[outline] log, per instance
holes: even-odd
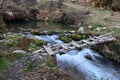
[[[41,51],[45,49],[42,49],[44,48],[40,49],[36,51],[33,52],[33,54],[39,53]]]

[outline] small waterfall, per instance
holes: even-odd
[[[48,35],[46,31],[45,33],[47,35],[39,36],[35,36],[37,39],[41,39],[49,43],[50,44],[59,44],[64,43],[62,41],[58,39],[59,37],[59,36],[55,34],[53,35]]]

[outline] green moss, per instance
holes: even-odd
[[[46,60],[45,63],[47,67],[56,67],[57,65],[55,59],[51,56],[47,55],[46,57],[45,55]]]
[[[63,35],[65,34],[60,35],[60,40],[61,40],[66,43],[67,43],[73,40],[78,41],[84,39],[88,38],[86,37],[88,36],[84,34],[74,33],[73,34]]]
[[[96,23],[92,23],[91,27],[92,25],[92,29],[94,29],[98,27],[104,27],[106,25]]]
[[[87,35],[83,34],[81,36],[82,39],[87,39]]]
[[[31,43],[32,43],[37,46],[42,47],[42,46],[47,44],[45,41],[36,39],[30,39]]]
[[[46,66],[51,67],[55,67],[57,65],[51,61],[47,61],[46,64]]]
[[[60,40],[61,40],[65,43],[67,43],[71,41],[72,39],[68,36],[60,36]]]
[[[8,69],[9,65],[9,61],[7,57],[6,58],[4,54],[0,52],[0,75],[6,71]]]
[[[15,34],[13,35],[9,35],[5,38],[10,39],[14,41],[15,41],[19,40],[22,36],[19,34]]]
[[[79,34],[72,34],[71,37],[73,40],[78,41],[81,39],[81,35]]]
[[[35,51],[37,48],[35,45],[31,44],[28,49],[31,51]]]
[[[22,36],[19,34],[16,34],[12,35],[8,35],[4,36],[5,40],[1,43],[5,46],[8,47],[10,47],[17,43],[18,41]]]
[[[54,34],[56,32],[53,30],[51,30],[47,33],[50,35]]]

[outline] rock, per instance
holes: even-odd
[[[85,55],[85,58],[91,60],[92,60],[92,56],[90,55]]]
[[[4,37],[1,33],[0,36],[0,40],[4,39]]]
[[[120,0],[112,0],[112,2],[111,6],[112,10],[116,11],[120,11]]]
[[[13,54],[25,54],[27,53],[23,50],[17,50],[13,51]]]
[[[102,30],[105,30],[106,28],[107,27],[103,27]]]
[[[78,30],[78,32],[84,33],[84,27],[80,27]]]
[[[92,29],[92,26],[90,25],[87,27],[90,29]]]
[[[95,30],[99,32],[101,30],[100,27],[97,27]]]
[[[22,11],[18,12],[6,11],[4,12],[3,13],[3,17],[4,21],[11,20],[22,19],[20,20],[25,19],[29,16],[25,13],[27,12]]]

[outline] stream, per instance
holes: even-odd
[[[105,58],[98,53],[93,50],[92,50],[88,48],[85,48],[81,50],[73,50],[69,51],[65,54],[60,55],[59,53],[55,54],[58,65],[59,68],[66,73],[71,75],[75,77],[75,80],[120,80],[120,67],[117,67],[117,66],[113,64],[113,62]],[[19,27],[22,27],[27,28],[27,29],[32,27],[34,30],[34,28],[43,30],[62,30],[66,29],[57,25],[52,26],[54,27],[49,27],[52,25],[43,24],[45,23],[40,23],[32,21],[32,22],[27,21],[27,24],[25,21],[25,23],[23,22],[22,25],[18,24],[19,23],[15,24],[7,23],[8,24],[7,27],[9,31],[16,31],[19,25]],[[52,35],[47,35],[47,32],[46,35],[40,35],[42,36],[34,35],[33,35],[29,33],[27,34],[26,34],[23,36],[38,38],[36,39],[41,39],[45,41],[49,44],[55,44],[57,45],[63,43],[60,39],[59,41],[59,35],[56,34]],[[91,58],[87,58],[87,56],[89,57]],[[19,30],[18,32],[20,32]],[[23,24],[24,23],[24,26]],[[71,29],[72,31],[72,28]]]
[[[56,55],[55,54],[57,62],[60,69],[66,73],[71,75],[75,77],[75,80],[120,80],[120,67],[115,66],[112,61],[109,60],[105,58],[98,53],[88,48],[85,48],[81,50],[73,50],[69,51],[65,54],[60,55],[58,52]],[[49,43],[47,44],[57,44],[55,45],[63,43],[62,41],[58,39],[59,37],[60,36],[53,34],[55,35],[51,35],[51,36],[46,34],[46,35],[41,36],[33,35],[29,34],[28,36],[34,36],[35,38],[44,40],[45,41]],[[86,58],[86,56],[90,56],[90,60],[89,58]]]

